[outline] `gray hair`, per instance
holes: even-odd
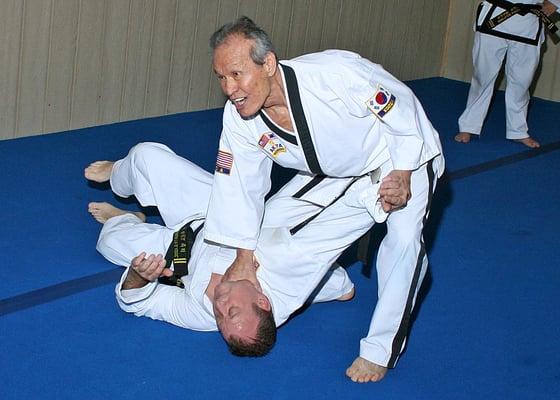
[[[227,23],[211,35],[210,46],[213,52],[230,37],[234,35],[240,35],[245,38],[253,41],[253,45],[251,49],[250,55],[252,59],[256,64],[261,65],[265,64],[265,60],[266,56],[269,52],[274,54],[277,59],[274,47],[268,34],[263,29],[258,26],[249,18],[245,16],[243,16],[233,22]]]

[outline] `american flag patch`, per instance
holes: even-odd
[[[217,158],[216,167],[216,172],[222,173],[223,174],[230,175],[233,163],[233,158],[232,154],[221,150],[219,150]]]

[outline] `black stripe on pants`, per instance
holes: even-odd
[[[430,160],[426,168],[429,182],[428,199],[425,212],[422,223],[421,238],[421,247],[419,252],[415,269],[402,319],[394,339],[393,340],[391,356],[388,363],[388,368],[394,368],[399,357],[405,340],[409,331],[410,319],[412,311],[414,298],[419,282],[423,259],[426,254],[425,244],[422,233],[428,217],[434,188],[434,173],[432,165],[433,160]]]

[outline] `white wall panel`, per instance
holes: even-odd
[[[23,31],[22,19],[24,4],[21,0],[4,0],[2,4],[2,12],[0,12],[0,49],[0,88],[1,92],[0,99],[0,139],[8,139],[13,138],[16,130],[16,118],[18,99],[18,89],[22,31]]]
[[[24,135],[37,134],[44,132],[43,120],[46,106],[46,87],[49,57],[51,16],[53,7],[53,2],[49,0],[25,0],[23,4],[23,13],[21,22],[23,31],[21,39],[21,48],[20,71],[18,85],[18,95],[15,125],[16,136]]]
[[[176,113],[188,110],[187,105],[190,86],[194,82],[192,78],[193,54],[195,43],[195,34],[197,30],[197,21],[196,17],[198,10],[198,1],[186,1],[178,0],[176,7],[174,27],[175,25],[173,52],[170,69],[170,82],[167,103],[167,113]]]
[[[166,114],[168,92],[169,87],[171,59],[173,52],[176,8],[177,0],[157,0],[156,2],[152,40],[150,46],[151,51],[149,61],[147,89],[146,94],[144,116],[153,116]]]
[[[124,86],[122,99],[120,120],[138,119],[144,117],[145,107],[144,107],[147,94],[149,62],[150,61],[153,25],[155,10],[155,0],[145,0],[141,1],[131,0],[132,5],[128,23],[127,44],[125,65]]]
[[[126,74],[128,29],[132,4],[132,0],[104,0],[104,24],[101,26],[103,31],[103,37],[101,59],[102,63],[101,72],[99,107],[98,114],[98,124],[104,124],[121,120],[121,112],[124,89],[124,83]]]
[[[60,131],[69,129],[75,65],[77,49],[77,29],[80,5],[78,0],[53,0],[53,7],[49,27],[48,41],[49,45],[48,51],[47,78],[45,92],[45,111],[42,123],[42,129],[49,131]]]
[[[305,53],[336,47],[356,51],[382,65],[402,80],[438,75],[440,71],[450,0],[396,0],[389,2],[374,0],[0,0],[0,32],[5,39],[0,44],[0,88],[3,94],[0,100],[0,139],[38,134],[159,115],[218,107],[223,105],[224,97],[212,72],[208,39],[217,28],[241,15],[247,15],[269,32],[281,59],[290,58]],[[543,75],[553,80],[554,73],[543,69]],[[462,56],[464,51],[451,50],[448,54]]]
[[[71,101],[70,124],[71,129],[99,124],[98,118],[101,92],[101,74],[103,67],[103,62],[102,58],[103,50],[104,30],[99,28],[104,26],[104,20],[106,1],[80,0],[80,11],[78,19],[77,48],[74,69]]]

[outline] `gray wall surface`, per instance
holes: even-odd
[[[224,99],[212,74],[208,37],[222,24],[244,14],[251,17],[271,34],[281,58],[289,58],[305,53],[330,48],[342,48],[356,51],[378,63],[403,80],[440,75],[449,0],[236,0],[0,0],[0,139],[4,139],[66,130],[166,114],[221,107]]]

